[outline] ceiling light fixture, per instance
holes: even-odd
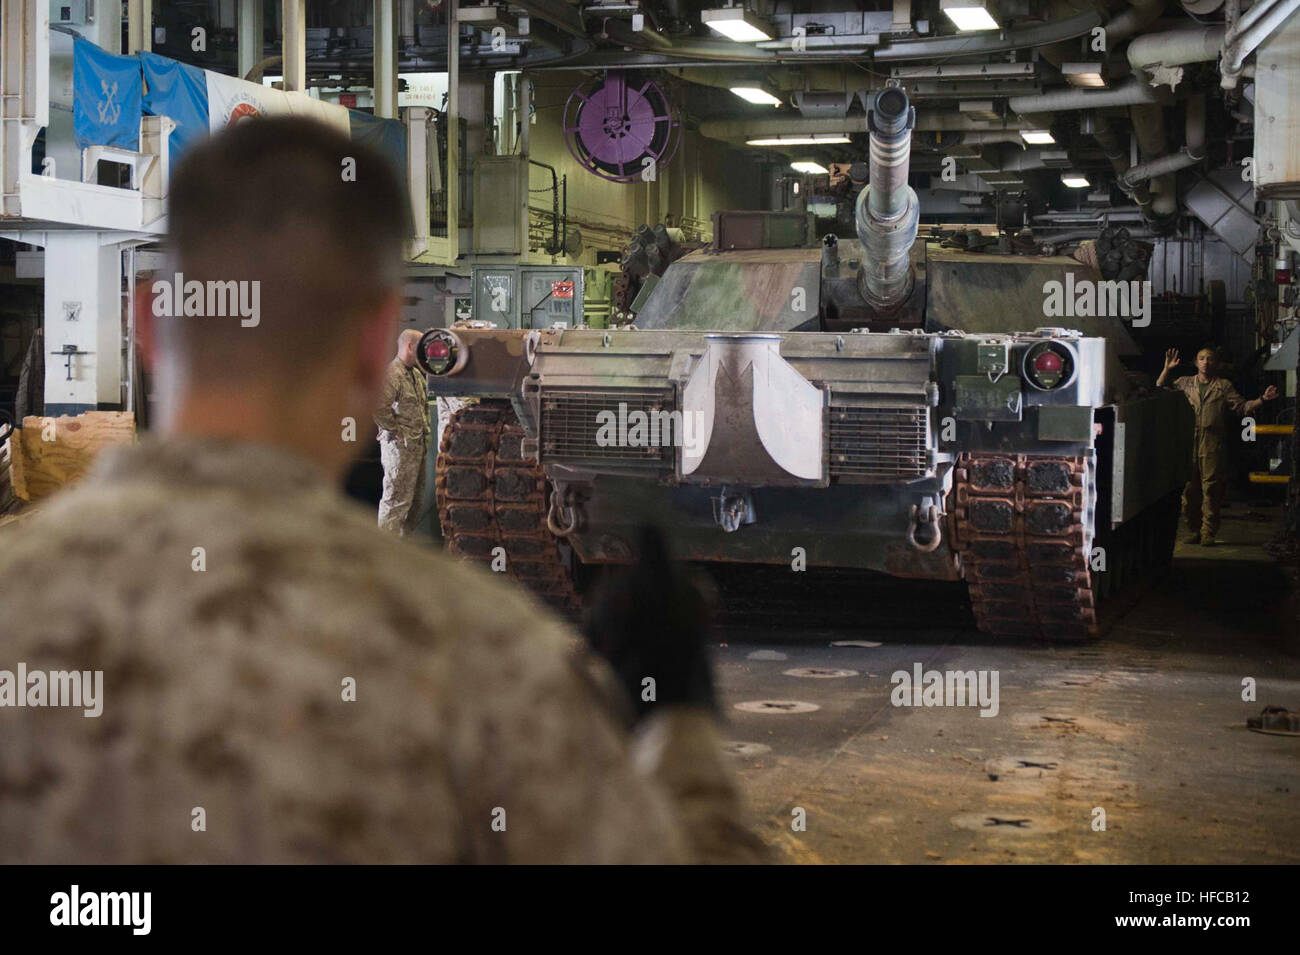
[[[779,136],[747,140],[746,144],[752,146],[782,146],[848,144],[852,140],[845,134],[815,134],[810,136]]]
[[[717,9],[706,9],[701,11],[701,22],[713,30],[735,42],[754,42],[772,40],[775,32],[768,23],[741,5]]]
[[[730,92],[751,103],[762,105],[780,106],[783,101],[760,87],[731,87]]]
[[[1046,130],[1021,130],[1020,134],[1026,143],[1033,145],[1039,145],[1054,144],[1055,140],[1050,131]]]
[[[1075,173],[1067,173],[1061,175],[1061,180],[1064,185],[1070,188],[1087,188],[1091,185],[1088,179],[1081,174]]]
[[[999,24],[990,10],[991,0],[941,0],[941,9],[957,28],[961,32],[965,32],[1000,29]]]
[[[816,162],[810,161],[796,161],[791,163],[791,168],[799,172],[811,175],[815,175],[828,174],[830,170]]]
[[[1061,71],[1068,83],[1076,87],[1085,88],[1107,88],[1107,83],[1104,73],[1104,65],[1100,62],[1089,62],[1085,63],[1066,63],[1062,65]]]

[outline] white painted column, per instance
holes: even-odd
[[[150,51],[152,47],[152,16],[153,0],[127,0],[128,30],[128,55],[141,51]]]
[[[459,138],[459,100],[460,74],[459,51],[460,47],[457,8],[456,3],[449,3],[447,10],[448,42],[448,99],[447,112],[448,126],[447,175],[446,180],[448,192],[447,206],[448,212],[448,264],[453,264],[458,256],[460,235],[459,224],[459,208],[460,186],[459,173],[460,161]]]
[[[408,187],[414,229],[409,252],[410,258],[424,254],[429,245],[430,195],[429,154],[430,148],[429,125],[430,109],[426,107],[411,106],[406,108],[408,179]]]
[[[262,0],[238,0],[238,24],[237,31],[238,67],[239,77],[245,77],[263,58],[264,20]]]
[[[283,86],[286,91],[305,92],[307,87],[305,52],[305,22],[306,0],[282,0],[282,30]]]
[[[517,77],[518,87],[518,96],[517,100],[520,125],[519,149],[520,163],[519,207],[518,212],[520,262],[527,262],[529,255],[529,189],[531,168],[529,163],[531,132],[530,114],[532,113],[532,84],[530,74],[523,72]]]
[[[373,15],[374,116],[382,118],[397,118],[398,65],[398,18],[394,0],[373,0]]]
[[[45,246],[45,300],[44,323],[45,371],[45,404],[47,415],[77,414],[102,404],[116,406],[122,402],[122,359],[121,244],[114,240],[115,234],[76,230],[47,232]],[[62,351],[68,345],[85,354],[72,355],[70,377]]]

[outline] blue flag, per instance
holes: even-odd
[[[107,145],[135,151],[139,146],[139,127],[142,114],[142,79],[139,61],[134,57],[122,57],[107,53],[89,41],[76,37],[74,43],[74,132],[77,145],[83,149],[91,145]]]
[[[172,170],[188,148],[209,135],[209,113],[206,71],[148,52],[138,53],[148,89],[144,99],[144,108],[150,115],[165,115],[177,124],[170,137],[170,163]]]
[[[400,181],[405,181],[407,173],[407,137],[406,128],[399,120],[380,118],[358,110],[349,109],[350,136],[354,141],[363,142],[375,148],[387,157]]]

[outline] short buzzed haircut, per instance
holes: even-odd
[[[194,280],[216,289],[218,304],[241,282],[259,281],[259,320],[223,317],[219,307],[203,317],[161,317],[154,320],[162,353],[187,363],[198,376],[209,374],[237,380],[273,370],[283,370],[287,359],[301,364],[345,349],[365,315],[373,313],[401,283],[403,243],[411,233],[407,191],[390,161],[379,152],[320,122],[298,117],[246,119],[191,150],[181,163],[170,188],[168,238],[173,267],[154,278],[169,280],[179,271],[187,287]]]

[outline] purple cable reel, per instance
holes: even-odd
[[[627,72],[611,71],[604,75],[591,78],[575,89],[565,104],[563,122],[566,143],[573,157],[591,173],[609,181],[625,183],[638,181],[651,163],[655,168],[672,160],[680,139],[680,120],[664,91],[651,80],[629,79]]]

